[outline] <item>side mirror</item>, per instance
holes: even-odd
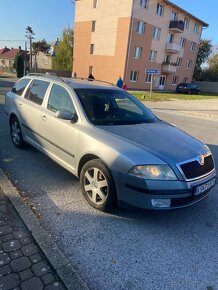
[[[77,122],[78,118],[77,114],[75,113],[77,112],[73,113],[71,111],[67,110],[59,110],[57,111],[55,116],[60,119],[67,120],[71,121],[73,123]]]

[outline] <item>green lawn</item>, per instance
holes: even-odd
[[[155,101],[159,101],[176,100],[174,99],[183,100],[192,100],[215,99],[217,98],[218,100],[218,94],[212,93],[201,93],[197,95],[191,94],[192,95],[185,94],[181,94],[166,92],[152,92],[151,99],[150,96],[150,92],[146,91],[129,91],[129,92],[140,100],[148,101],[150,100]]]

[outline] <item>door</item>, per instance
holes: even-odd
[[[57,162],[64,167],[73,173],[75,168],[75,160],[76,150],[79,132],[78,127],[79,127],[78,123],[73,123],[69,120],[60,119],[56,117],[56,112],[59,110],[67,110],[75,114],[75,109],[73,103],[72,98],[69,92],[61,85],[53,84],[46,105],[41,113],[40,124],[39,128],[40,132],[40,136],[42,147],[41,149],[44,151]]]
[[[164,90],[165,86],[166,78],[166,76],[162,76],[160,77],[159,86],[159,90]]]

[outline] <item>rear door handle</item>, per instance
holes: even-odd
[[[22,107],[22,103],[18,103],[20,104],[18,105],[21,110]]]
[[[47,116],[46,115],[42,115],[41,117],[42,121],[47,121]]]

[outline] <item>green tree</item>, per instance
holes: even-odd
[[[68,26],[69,27],[65,28],[62,34],[62,37],[57,47],[55,47],[54,51],[54,55],[52,59],[52,69],[56,70],[71,71],[72,71],[73,53],[73,37],[74,33],[72,29]]]
[[[35,42],[32,43],[32,47],[34,54],[36,54],[41,51],[42,52],[44,52],[45,54],[46,51],[50,46],[45,40],[44,38],[43,40]]]
[[[21,52],[18,52],[15,58],[14,65],[15,68],[17,73],[17,77],[20,78],[24,76],[24,60],[22,55]]]
[[[200,42],[199,49],[196,61],[196,65],[195,67],[194,74],[193,78],[196,80],[200,80],[201,79],[202,69],[202,64],[207,61],[207,60],[212,52],[213,44],[212,46],[211,40],[202,39]]]

